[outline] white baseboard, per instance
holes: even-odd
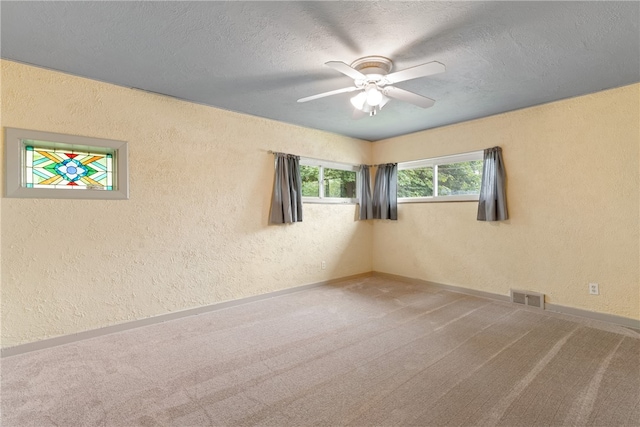
[[[121,323],[104,327],[46,339],[5,348],[2,348],[1,353],[2,358],[26,353],[92,338],[177,319],[210,312],[253,302],[300,291],[315,287],[337,283],[371,276],[372,272],[367,272],[313,283],[253,296],[188,309]]]

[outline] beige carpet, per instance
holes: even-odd
[[[8,358],[2,360],[2,426],[241,426],[245,425],[298,426],[385,426],[389,425],[446,426],[640,426],[640,337],[636,331],[532,310],[509,304],[374,277],[311,289],[201,315]]]

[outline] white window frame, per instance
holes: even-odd
[[[14,128],[5,128],[5,196],[11,198],[83,199],[113,200],[129,198],[128,159],[128,142],[113,140],[62,134]],[[24,157],[26,148],[25,140],[33,140],[45,142],[41,147],[46,148],[52,148],[75,149],[79,151],[95,151],[100,150],[113,153],[114,163],[113,190],[73,189],[37,188],[27,188],[25,184],[25,178]]]
[[[479,194],[475,195],[452,195],[442,196],[438,195],[438,166],[447,164],[464,162],[478,160],[483,160],[484,150],[464,153],[439,157],[403,162],[398,162],[398,171],[403,170],[416,169],[429,167],[433,167],[433,183],[434,195],[430,197],[408,197],[398,198],[398,203],[413,203],[436,202],[467,201],[479,201]]]
[[[357,204],[359,200],[360,178],[358,171],[359,167],[355,165],[343,163],[322,160],[310,158],[300,157],[300,166],[304,166],[319,167],[318,181],[319,185],[319,197],[313,197],[303,196],[302,199],[303,203],[345,204]],[[326,168],[356,172],[356,198],[345,198],[325,197],[324,192],[324,187],[323,183],[324,179],[324,169]]]

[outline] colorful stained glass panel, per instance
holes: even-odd
[[[25,183],[26,187],[41,188],[75,189],[113,190],[113,173],[112,164],[113,158],[112,154],[96,153],[84,151],[44,148],[28,145],[25,148]]]

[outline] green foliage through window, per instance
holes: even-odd
[[[302,197],[319,197],[319,166],[309,166],[301,165],[300,168],[302,184]]]
[[[356,172],[352,171],[324,168],[324,197],[349,198],[356,198]]]
[[[346,169],[342,169],[342,164],[332,163],[330,167],[320,164],[319,166],[315,161],[310,164],[301,164],[300,169],[302,185],[302,196],[305,197],[322,199],[326,198],[335,199],[354,199],[358,196],[356,194],[357,182],[357,173],[353,167],[348,171],[349,165],[344,165]]]
[[[433,167],[427,167],[425,168],[421,168],[401,170],[398,171],[398,198],[419,197],[429,197],[433,196]]]
[[[406,163],[407,169],[400,168],[398,172],[398,198],[419,198],[457,196],[472,196],[479,195],[482,178],[483,160],[479,160],[482,156],[482,152],[476,152],[438,158],[421,160]]]
[[[457,195],[470,195],[479,194],[480,190],[483,164],[483,160],[477,160],[473,161],[438,165],[438,196]]]

